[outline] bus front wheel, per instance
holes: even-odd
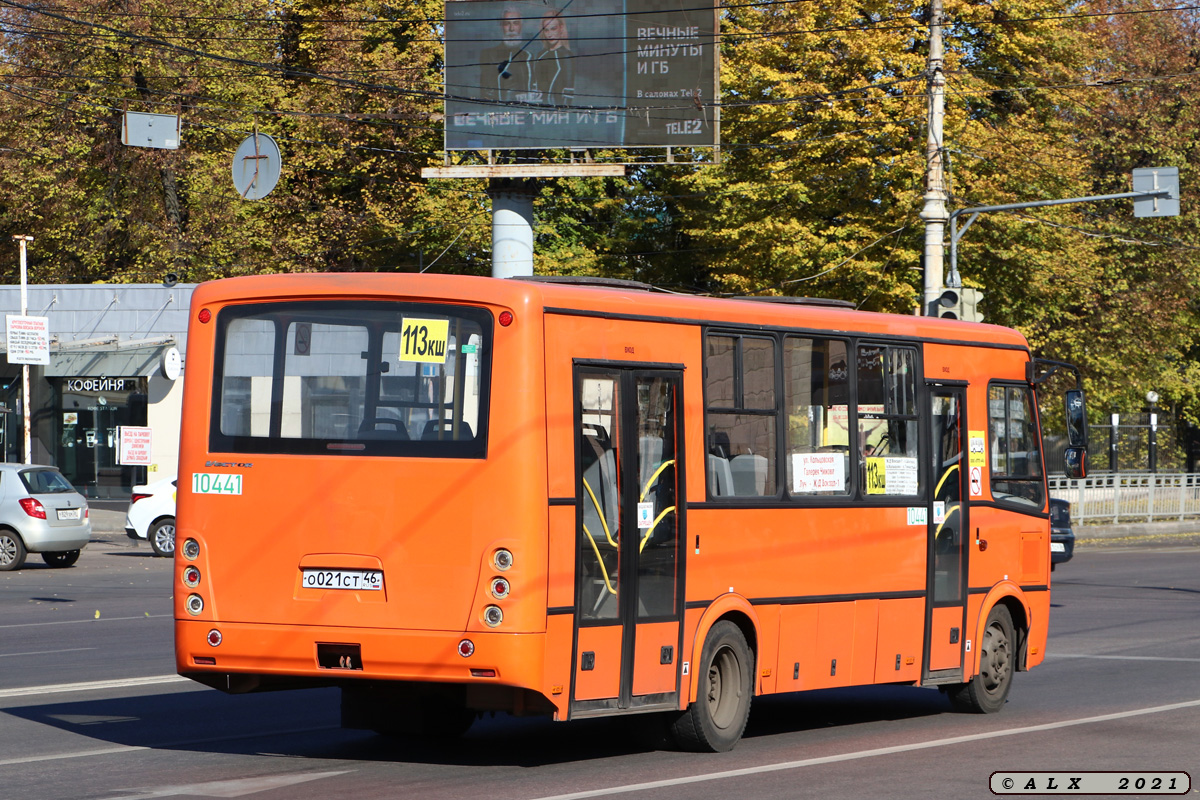
[[[732,621],[721,620],[712,627],[704,646],[699,667],[694,673],[698,682],[697,699],[672,723],[672,733],[680,749],[703,752],[724,752],[732,749],[740,739],[747,723],[753,691],[753,656],[743,633]]]
[[[1003,707],[1010,689],[1015,668],[1015,642],[1014,627],[1009,610],[1003,605],[996,605],[989,614],[980,645],[980,670],[969,682],[952,687],[946,691],[956,711],[973,713],[995,713]]]

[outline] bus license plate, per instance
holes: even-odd
[[[304,588],[352,590],[383,590],[383,572],[379,570],[319,569],[304,568],[302,572],[302,584]]]
[[[73,508],[71,509],[59,509],[57,512],[57,516],[59,520],[77,520],[81,519],[81,509],[77,508]]]
[[[1065,552],[1065,544],[1058,542],[1052,542],[1050,545],[1050,552]]]

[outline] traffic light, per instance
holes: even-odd
[[[960,288],[956,289],[945,289],[935,302],[935,309],[939,317],[946,319],[955,319],[974,322],[983,322],[983,315],[978,307],[982,297],[982,291],[972,288]]]
[[[935,304],[935,309],[938,317],[946,319],[960,319],[960,296],[958,291],[954,289],[945,289],[938,298]]]
[[[981,290],[972,288],[963,288],[958,290],[960,295],[960,312],[959,319],[972,322],[984,322],[983,314],[979,309],[979,304],[983,298]]]

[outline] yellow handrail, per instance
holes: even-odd
[[[642,539],[639,546],[639,553],[644,549],[645,545],[649,540],[653,534],[654,530],[659,522],[669,513],[675,510],[676,506],[673,505],[663,510],[656,518],[647,530]]]
[[[639,498],[639,502],[645,499],[645,497],[651,487],[664,469],[675,464],[675,460],[671,459],[663,462],[656,470],[649,479],[643,489]]]
[[[588,539],[597,558],[597,561],[602,573],[602,577],[606,588],[611,594],[615,595],[618,593],[612,587],[609,581],[609,577],[600,553],[592,535],[584,524],[583,529]]]
[[[946,470],[941,478],[935,487],[934,496],[936,498],[946,480],[951,474],[959,469],[959,464],[955,464]]]
[[[610,545],[614,547],[618,546],[617,542],[613,540],[607,524],[604,512],[601,508],[597,498],[587,481],[583,479],[583,485],[590,496],[604,530],[605,536]]]

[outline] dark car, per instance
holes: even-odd
[[[1051,497],[1050,505],[1051,539],[1050,547],[1051,555],[1051,570],[1054,570],[1057,564],[1066,562],[1072,559],[1075,540],[1075,536],[1072,528],[1070,514],[1070,502]]]

